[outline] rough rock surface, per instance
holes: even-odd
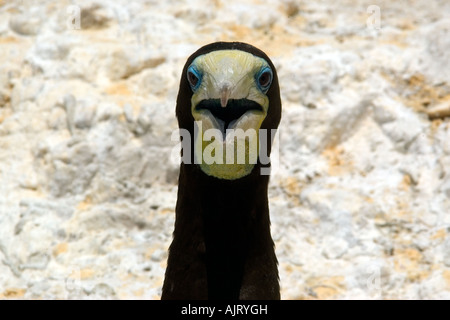
[[[178,167],[178,141],[170,139],[177,126],[174,110],[180,72],[187,56],[203,44],[220,40],[237,40],[252,43],[269,53],[278,69],[284,108],[270,188],[272,230],[279,262],[283,299],[347,299],[450,298],[450,22],[450,2],[433,0],[395,1],[309,1],[180,1],[90,1],[4,0],[0,2],[0,222],[0,298],[49,299],[131,298],[158,299],[160,294],[173,225]]]

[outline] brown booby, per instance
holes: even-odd
[[[178,193],[173,240],[170,246],[161,299],[280,299],[280,291],[276,256],[270,230],[268,191],[270,161],[264,161],[270,154],[274,130],[278,127],[281,116],[281,101],[277,74],[273,63],[264,52],[251,45],[238,42],[217,42],[202,47],[189,57],[182,72],[176,107],[176,111],[182,143],[182,162],[180,167]]]

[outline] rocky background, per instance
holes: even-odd
[[[277,1],[273,0],[159,1],[97,1],[1,0],[0,13],[0,298],[47,299],[159,299],[174,220],[178,169],[177,123],[173,112],[180,74],[186,58],[201,45],[220,40],[249,42],[269,53],[278,70],[284,108],[269,191],[273,236],[276,243],[283,299],[450,299],[450,2],[434,0],[394,1]]]

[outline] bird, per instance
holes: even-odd
[[[274,65],[266,53],[252,45],[241,42],[214,42],[201,47],[187,59],[182,72],[176,104],[176,111],[182,148],[173,236],[168,252],[167,265],[161,295],[161,300],[280,300],[280,290],[277,258],[270,228],[268,192],[269,175],[265,169],[270,169],[270,161],[263,161],[261,153],[263,148],[269,156],[274,136],[263,140],[263,130],[273,132],[277,129],[281,118],[281,100],[277,73]],[[243,149],[236,148],[242,142]]]

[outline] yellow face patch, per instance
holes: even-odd
[[[204,173],[215,177],[230,180],[241,178],[249,174],[252,170],[257,161],[259,148],[259,129],[268,112],[269,100],[265,93],[267,90],[265,77],[273,75],[267,62],[263,59],[246,52],[237,50],[219,50],[197,57],[188,68],[188,77],[193,93],[191,100],[191,111],[195,121],[196,134],[195,139],[195,159]]]
[[[268,97],[258,89],[255,82],[255,76],[264,66],[268,66],[266,61],[249,53],[237,50],[222,50],[216,51],[197,57],[192,64],[202,73],[202,80],[200,86],[194,93],[192,97],[192,110],[201,100],[208,99],[220,99],[220,90],[224,84],[228,84],[231,86],[230,98],[239,99],[245,98],[256,102],[262,106],[268,108]]]

